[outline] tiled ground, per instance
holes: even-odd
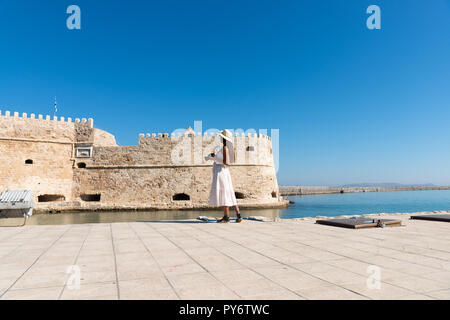
[[[399,216],[403,221],[404,227],[354,230],[318,225],[312,221],[251,222],[220,224],[191,221],[181,222],[147,222],[44,226],[28,226],[21,228],[0,227],[0,299],[450,299],[450,223],[408,220],[409,215]],[[378,266],[381,273],[380,289],[368,287],[368,266]],[[76,285],[77,267],[80,271],[80,286]]]

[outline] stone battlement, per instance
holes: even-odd
[[[72,122],[72,118],[68,117],[69,118],[59,117],[59,118],[55,116],[51,117],[50,115],[46,115],[38,114],[37,116],[33,113],[28,117],[27,113],[22,113],[22,115],[19,115],[19,112],[13,112],[12,115],[10,111],[4,111],[4,113],[3,114],[1,109],[0,112],[0,117],[3,118],[7,118],[10,120],[19,119],[40,120],[47,121],[51,121],[71,124]],[[92,118],[87,118],[89,119],[83,118],[75,118],[74,123],[88,124],[90,128],[94,128],[93,127],[94,122]]]
[[[184,137],[198,137],[209,138],[213,139],[220,136],[216,133],[212,133],[204,132],[203,134],[200,132],[194,133],[190,133],[186,132],[184,133],[145,133],[147,134],[141,133],[139,135],[139,139],[147,139],[170,138],[174,139]],[[232,137],[236,139],[241,138],[258,138],[262,139],[271,140],[270,136],[262,134],[252,133],[235,133]]]

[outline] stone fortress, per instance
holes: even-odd
[[[138,146],[117,146],[114,135],[93,126],[93,120],[50,117],[4,112],[0,111],[0,192],[4,190],[31,189],[36,203],[35,212],[50,212],[92,210],[136,210],[209,208],[208,200],[212,176],[212,161],[207,161],[203,158],[223,143],[215,134],[195,133],[190,127],[181,134],[140,134]],[[234,134],[234,141],[236,162],[229,167],[239,205],[244,208],[268,208],[285,207],[288,203],[280,196],[275,171],[272,150],[272,141],[268,136],[259,134]]]

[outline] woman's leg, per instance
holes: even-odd
[[[222,207],[224,208],[224,215],[222,219],[218,221],[219,223],[224,222],[228,222],[229,220],[229,207],[226,206]]]
[[[229,217],[229,207],[225,206],[223,207],[224,209],[224,217]]]
[[[234,207],[236,214],[237,217],[236,222],[238,222],[238,223],[242,221],[241,215],[240,214],[240,210],[238,206],[239,205],[235,205]]]

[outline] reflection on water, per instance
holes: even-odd
[[[78,212],[51,214],[36,214],[27,220],[27,225],[54,225],[73,224],[96,223],[126,222],[141,221],[187,220],[188,219],[195,219],[200,216],[217,217],[222,217],[222,211],[190,210],[169,210],[167,211],[141,211],[89,212]],[[242,217],[255,216],[264,216],[273,219],[279,216],[279,209],[241,210]],[[6,226],[21,225],[23,222],[23,218],[5,218],[0,220],[0,226]],[[234,211],[230,211],[230,218],[236,217]]]

